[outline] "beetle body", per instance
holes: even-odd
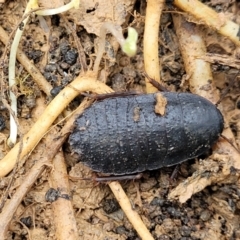
[[[209,101],[197,95],[188,93],[179,93],[163,92],[162,94],[167,101],[165,112],[163,116],[155,113],[154,109],[156,102],[156,94],[150,94],[124,97],[110,98],[95,103],[82,114],[75,122],[75,130],[70,134],[69,141],[71,150],[79,155],[80,160],[95,171],[117,175],[130,174],[147,170],[152,170],[177,164],[200,155],[210,148],[219,137],[223,129],[223,118],[219,110]]]

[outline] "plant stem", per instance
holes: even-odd
[[[187,22],[181,15],[177,14],[173,14],[173,19],[174,25],[179,42],[181,52],[185,68],[188,78],[191,92],[199,95],[215,103],[218,101],[219,97],[217,90],[213,83],[213,78],[210,64],[204,60],[200,59],[201,56],[205,56],[207,51],[204,40],[202,36],[201,32],[196,24]],[[208,91],[205,91],[207,87]]]
[[[73,0],[67,4],[57,8],[52,9],[40,10],[36,12],[37,15],[46,16],[53,15],[57,14],[62,13],[71,9],[72,8],[78,9],[79,7],[80,0]]]
[[[10,94],[9,92],[10,97],[12,113],[17,117],[17,98],[15,94],[12,90],[13,87],[16,86],[15,78],[15,74],[16,56],[19,43],[24,29],[27,22],[29,18],[29,15],[27,18],[23,20],[21,30],[19,27],[17,30],[11,46],[9,62],[9,66],[8,73],[9,82]],[[17,124],[15,121],[14,117],[10,112],[10,135],[7,142],[8,142],[8,146],[12,147],[13,146],[15,145],[17,137]],[[34,4],[34,6],[36,6],[34,1],[30,0],[28,3],[26,8],[24,14],[25,15],[30,11]]]
[[[173,4],[193,16],[201,22],[203,22],[208,26],[213,28],[217,31],[224,36],[225,36],[232,40],[236,45],[240,46],[239,36],[239,32],[240,26],[232,21],[225,18],[223,13],[218,13],[204,4],[197,0],[174,0]]]
[[[98,73],[99,65],[105,49],[105,44],[106,32],[109,31],[116,39],[120,45],[124,53],[125,53],[130,57],[134,56],[136,53],[137,48],[136,44],[138,36],[138,35],[135,29],[130,27],[128,29],[128,38],[124,39],[122,32],[122,29],[120,25],[117,25],[111,22],[105,22],[101,27],[100,31],[99,40],[99,46],[97,56],[94,64],[93,71],[96,75]]]
[[[146,17],[145,19],[144,42],[144,62],[145,70],[148,76],[149,76],[160,83],[160,74],[161,68],[159,58],[159,49],[158,44],[160,19],[163,8],[165,1],[163,0],[149,0],[147,3]],[[146,84],[146,92],[149,93],[157,92],[158,90],[146,79],[145,78]]]
[[[127,197],[120,184],[118,183],[120,182],[113,181],[108,184],[115,196],[121,207],[126,215],[128,219],[132,224],[134,228],[137,232],[141,238],[141,239],[146,240],[152,240],[154,239],[151,234],[147,228],[144,224],[137,212],[134,210],[133,209],[128,197]]]

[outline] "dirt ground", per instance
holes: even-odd
[[[53,98],[85,69],[78,55],[83,54],[88,69],[92,68],[95,60],[102,23],[111,21],[122,26],[125,31],[128,26],[134,27],[139,34],[137,54],[130,59],[123,53],[112,34],[107,35],[105,47],[106,51],[100,65],[99,79],[117,92],[132,91],[145,92],[143,44],[143,36],[147,3],[143,0],[96,1],[90,0],[82,0],[79,9],[72,9],[64,14],[40,17],[32,14],[25,28],[19,47],[40,71],[52,88],[48,95],[43,91],[18,61],[16,65],[16,75],[18,102],[19,140],[33,125]],[[237,165],[232,164],[229,155],[222,155],[211,150],[198,158],[182,163],[175,176],[171,177],[175,167],[144,172],[142,178],[134,181],[122,181],[121,184],[131,202],[133,209],[139,213],[144,223],[151,233],[154,239],[194,239],[240,239],[240,186]],[[6,232],[6,239],[64,239],[56,235],[56,218],[64,217],[55,214],[53,203],[60,200],[63,204],[72,203],[78,238],[69,237],[69,239],[141,239],[125,215],[107,184],[97,184],[93,181],[80,180],[76,177],[90,177],[94,175],[91,169],[76,161],[70,150],[66,139],[60,154],[64,161],[70,192],[65,193],[55,187],[54,179],[51,175],[57,167],[50,160],[28,190],[15,211],[6,219],[0,213],[0,222],[11,219]],[[215,86],[221,97],[220,108],[225,120],[225,126],[230,128],[234,136],[232,140],[240,150],[240,113],[239,48],[231,41],[200,21],[187,17],[188,21],[196,23],[199,27],[205,42]],[[161,64],[161,79],[166,87],[172,91],[186,92],[191,91],[182,56],[172,17],[172,12],[182,13],[167,0],[161,17],[159,36],[159,56]],[[47,134],[24,162],[19,161],[15,170],[0,179],[1,211],[13,199],[18,188],[27,181],[26,176],[39,160],[46,158],[46,152],[53,151]],[[1,0],[0,5],[0,26],[10,35],[13,30],[20,25],[27,1]],[[210,0],[201,2],[240,25],[240,7],[238,1],[230,0]],[[0,158],[2,159],[10,150],[6,144],[9,133],[9,112],[2,100],[0,107]],[[84,96],[78,96],[57,119],[51,136],[54,142],[64,125],[64,118],[83,101]],[[2,99],[9,101],[7,92],[8,66],[9,53],[6,60],[1,63],[2,78],[1,93]],[[47,8],[55,8],[69,2],[61,0],[39,2],[39,6]],[[0,53],[2,58],[6,47],[0,38]],[[76,35],[81,46],[76,41]]]

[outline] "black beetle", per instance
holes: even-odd
[[[224,123],[222,115],[215,105],[206,99],[197,95],[188,93],[183,93],[161,92],[167,102],[165,113],[162,117],[154,111],[156,99],[158,93],[134,96],[108,98],[94,104],[89,108],[80,116],[75,121],[75,128],[69,138],[70,147],[72,151],[78,154],[80,160],[95,171],[105,173],[117,175],[129,174],[162,168],[163,167],[175,165],[192,158],[199,156],[211,147],[217,140],[222,132]],[[135,117],[137,111],[138,117]]]

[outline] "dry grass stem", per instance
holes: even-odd
[[[61,197],[52,203],[53,215],[53,219],[56,231],[55,235],[58,240],[74,240],[79,239],[78,230],[71,199],[71,193],[69,184],[67,171],[64,156],[62,151],[56,154],[53,160],[53,169],[50,176],[50,186],[55,189],[59,190],[61,194],[67,194],[70,199],[61,198]]]
[[[122,209],[138,234],[143,240],[149,240],[154,239],[142,221],[140,217],[137,212],[132,209],[132,206],[128,198],[119,183],[120,182],[113,182],[109,183],[109,186],[114,194]]]
[[[240,60],[236,58],[232,57],[231,56],[222,54],[206,53],[206,55],[204,56],[200,56],[199,58],[210,63],[217,63],[222,65],[226,65],[240,70]]]
[[[239,25],[231,21],[224,17],[224,16],[221,12],[220,14],[216,12],[215,11],[204,4],[197,0],[174,0],[173,4],[177,6],[179,8],[195,17],[195,18],[199,20],[199,23],[204,23],[208,26],[215,29],[217,31],[224,36],[225,36],[232,40],[235,44],[239,46],[240,45],[239,36],[239,29],[240,29]]]
[[[190,23],[184,20],[182,16],[174,14],[173,17],[174,25],[179,41],[181,53],[184,61],[184,64],[187,75],[187,79],[189,80],[191,92],[199,95],[203,97],[208,99],[214,103],[216,103],[219,99],[219,95],[215,93],[217,93],[216,89],[212,83],[213,82],[213,78],[210,65],[209,63],[199,58],[200,57],[206,55],[206,49],[204,41],[198,28],[195,23]]]
[[[32,7],[34,7],[34,0],[30,0],[27,4],[26,9],[25,7],[24,18],[26,15],[26,18],[21,22],[22,26],[23,27],[18,27],[15,31],[15,35],[12,42],[10,49],[9,63],[8,70],[8,75],[9,97],[11,109],[10,116],[10,132],[9,137],[7,141],[8,146],[12,147],[13,146],[14,146],[17,140],[18,126],[17,122],[15,119],[17,115],[17,95],[15,91],[13,90],[17,83],[16,82],[16,77],[15,70],[17,50],[18,50],[20,40],[24,30],[29,18],[29,11],[30,13]]]
[[[159,82],[160,82],[160,74],[161,68],[159,59],[158,54],[159,50],[158,49],[159,27],[161,15],[164,5],[165,1],[161,0],[149,0],[148,2],[147,0],[147,5],[145,22],[144,39],[144,60],[145,70],[148,75],[155,80]],[[146,92],[149,93],[157,92],[158,91],[145,77],[146,85]]]

